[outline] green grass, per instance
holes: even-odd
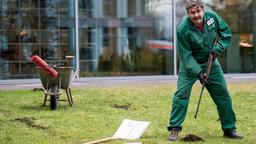
[[[122,122],[126,118],[136,120],[143,120],[152,122],[144,134],[141,139],[135,141],[147,144],[170,144],[167,140],[169,134],[166,129],[168,122],[172,99],[176,86],[174,83],[169,85],[141,86],[96,88],[72,89],[74,101],[74,106],[70,108],[67,102],[61,102],[58,111],[51,111],[48,103],[46,107],[41,107],[43,100],[43,95],[42,91],[23,90],[0,90],[0,143],[7,144],[66,144],[85,142],[101,138],[112,136]],[[180,138],[188,134],[193,134],[201,137],[206,141],[197,143],[226,144],[240,143],[247,144],[256,143],[255,133],[256,129],[256,84],[230,84],[229,88],[232,96],[234,109],[237,115],[237,129],[246,137],[241,140],[231,140],[223,138],[217,113],[216,108],[207,92],[204,93],[198,117],[195,121],[194,116],[201,86],[197,83],[193,89],[191,96],[189,107],[186,119],[183,125],[183,130],[180,134]],[[115,140],[107,143],[116,144],[122,144],[134,141],[120,140]],[[128,110],[112,106],[128,106]],[[179,140],[174,143],[186,143]],[[61,95],[62,98],[66,98],[65,95]]]

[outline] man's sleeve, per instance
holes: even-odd
[[[213,50],[215,54],[219,54],[223,52],[228,46],[230,42],[232,34],[230,29],[228,25],[221,17],[216,14],[217,22],[217,31],[219,38],[218,36],[218,41],[214,48],[213,49]]]
[[[186,40],[184,36],[184,35],[179,32],[177,32],[177,46],[179,53],[180,59],[184,65],[187,71],[195,76],[197,76],[201,70],[202,70],[200,65],[199,65],[195,59],[192,54],[191,48],[189,44]]]

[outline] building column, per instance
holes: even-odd
[[[69,27],[68,28],[69,36],[69,40],[70,46],[69,44],[68,51],[69,53],[75,51],[74,54],[77,56],[75,57],[79,57],[80,56],[76,54],[77,48],[76,50],[76,45],[79,43],[76,43],[76,39],[79,37],[76,37],[76,26],[75,24]],[[77,8],[75,4],[76,4],[75,1],[69,1],[68,11],[69,13],[69,18],[73,19],[74,21],[76,20],[75,13]],[[77,69],[79,69],[79,65],[77,65],[76,63],[78,63],[80,62],[75,60],[77,59],[73,59],[72,62],[72,66],[75,66],[75,64],[76,64],[76,70]]]
[[[119,25],[119,27],[117,29],[117,38],[118,36],[117,43],[117,50],[118,56],[121,56],[123,51],[125,51],[124,48],[125,48],[124,45],[126,45],[126,40],[124,39],[128,38],[128,34],[127,29],[129,28],[125,27],[121,27],[121,25]],[[118,17],[121,21],[128,17],[128,5],[127,0],[117,0],[117,19]]]
[[[99,27],[98,23],[97,18],[102,18],[103,16],[103,0],[93,0],[93,6],[95,6],[93,10],[92,11],[93,18],[96,19],[96,24],[91,33],[92,45],[92,71],[94,72],[98,70],[99,62],[99,58],[101,50],[102,52],[103,44],[103,28]]]
[[[116,71],[120,71],[121,67],[121,62],[119,58],[123,58],[129,55],[129,48],[128,37],[129,39],[128,32],[128,28],[126,27],[121,27],[121,25],[120,24],[118,28],[117,26],[117,38],[116,55],[114,56],[118,56],[114,59],[116,59],[114,69],[116,69]],[[128,4],[127,0],[117,0],[117,19],[118,17],[121,21],[128,17]]]
[[[136,16],[142,16],[142,9],[143,11],[142,6],[142,0],[136,0]]]

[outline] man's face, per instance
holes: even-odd
[[[192,6],[192,7],[188,9],[188,15],[191,20],[195,25],[199,24],[203,22],[203,19],[204,11],[202,7],[195,5],[196,6]]]

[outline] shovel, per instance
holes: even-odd
[[[211,54],[209,54],[207,65],[206,80],[208,80],[210,73],[213,59],[213,55]],[[202,85],[202,88],[200,94],[198,103],[195,115],[194,116],[195,120],[196,119],[198,114],[199,108],[201,101],[202,96],[205,86],[205,81]],[[218,34],[217,34],[215,39],[214,42],[214,43],[211,49],[212,50],[217,43],[218,41]]]
[[[97,144],[102,142],[106,142],[106,141],[122,139],[131,140],[135,140],[140,138],[143,134],[147,128],[149,126],[150,122],[144,121],[137,121],[126,119],[124,119],[122,123],[119,127],[115,133],[112,137],[108,137],[101,139],[95,140],[90,142],[84,143],[82,144]]]

